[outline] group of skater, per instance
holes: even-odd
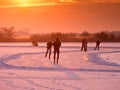
[[[85,38],[82,40],[82,44],[81,51],[87,51],[87,43],[88,43],[86,39]],[[94,49],[97,50],[99,50],[100,44],[101,43],[100,40],[97,40],[96,43],[96,45]]]
[[[47,42],[47,50],[45,54],[45,56],[46,58],[48,54],[49,60],[51,57],[51,49],[53,45],[54,49],[54,64],[57,63],[58,65],[59,55],[60,51],[61,43],[59,39],[60,38],[56,38],[56,39],[53,43],[51,42]]]
[[[61,42],[59,39],[60,38],[55,38],[57,39],[53,42],[47,42],[47,49],[45,55],[46,58],[48,55],[49,60],[51,57],[51,51],[53,45],[54,51],[54,64],[57,63],[58,65],[59,56],[60,52]],[[86,39],[85,38],[82,40],[82,44],[81,51],[85,51],[86,53],[87,49],[87,43],[88,43]],[[94,49],[97,50],[99,50],[100,44],[101,43],[100,40],[97,40],[96,43],[96,45]]]

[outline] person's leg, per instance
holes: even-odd
[[[51,56],[51,47],[49,50],[49,60]]]
[[[55,64],[56,56],[56,50],[54,50],[54,62]]]
[[[58,63],[59,57],[59,53],[60,51],[58,49],[57,54],[57,65]]]
[[[99,49],[99,44],[98,46],[98,51]]]
[[[95,47],[95,51],[97,48],[97,44]]]
[[[87,50],[87,44],[86,46],[86,52]]]
[[[84,44],[83,48],[85,52],[86,50],[86,46]]]
[[[83,51],[84,46],[82,44],[81,51]]]
[[[48,51],[48,47],[46,51],[45,57],[47,57]]]
[[[87,45],[84,46],[84,51],[87,51]]]
[[[95,50],[98,50],[98,46],[97,44]]]

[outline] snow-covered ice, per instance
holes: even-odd
[[[31,46],[31,43],[0,43],[0,90],[120,90],[120,43],[102,43],[101,46],[100,51],[95,51],[94,49],[95,43],[89,43],[88,46],[88,51],[86,52],[82,52],[80,51],[81,43],[62,43],[62,44],[59,63],[58,65],[53,63],[53,53],[50,61],[49,59],[44,57],[46,49],[45,43],[39,43],[39,47],[35,47]]]

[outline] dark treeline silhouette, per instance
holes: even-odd
[[[120,42],[120,31],[107,32],[103,31],[95,33],[90,33],[86,31],[85,31],[81,33],[56,33],[42,34],[37,34],[31,35],[30,40],[36,40],[40,42],[44,42],[48,41],[53,40],[56,38],[54,37],[59,37],[60,38],[62,42],[79,42],[83,40],[83,38],[85,38],[90,42],[96,42],[94,41],[99,40],[103,42]]]
[[[15,41],[15,34],[14,30],[15,32],[14,27],[6,28],[8,27],[3,27],[1,28],[0,29],[0,41],[8,41],[6,42],[11,41]]]
[[[62,40],[60,41],[66,42],[75,41],[75,42],[80,40],[79,35],[80,34],[74,33],[60,33],[58,32],[56,33],[42,34],[34,34],[30,36],[30,40],[36,40],[40,42],[44,42],[53,40],[57,37],[58,37]]]
[[[102,31],[97,33],[96,33],[93,35],[95,38],[105,42],[120,42],[120,31],[116,31],[108,32]]]
[[[114,31],[110,32],[106,31],[102,31],[95,33],[89,33],[88,31],[84,31],[81,33],[62,33],[58,32],[43,34],[32,34],[28,37],[24,38],[26,37],[22,38],[24,37],[18,38],[18,37],[16,33],[17,32],[14,27],[4,27],[0,28],[0,42],[23,42],[27,41],[26,42],[38,41],[36,42],[45,42],[49,41],[53,40],[51,41],[55,40],[56,37],[59,37],[62,42],[81,42],[83,39],[84,38],[88,39],[86,40],[90,42],[96,42],[94,41],[99,40],[103,42],[120,42],[120,31]]]

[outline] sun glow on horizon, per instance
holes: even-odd
[[[15,7],[32,7],[43,6],[47,6],[56,5],[58,3],[39,3],[37,4],[28,4],[16,5],[11,5],[1,6],[0,8],[4,8]]]
[[[8,1],[7,2],[7,3],[2,4],[4,5],[0,5],[0,8],[4,8],[15,7],[29,7],[42,6],[47,6],[58,5],[64,3],[72,3],[76,1],[74,0],[10,0]]]
[[[43,0],[38,1],[30,0],[11,0],[11,3],[7,5],[4,5],[0,6],[0,8],[4,8],[15,7],[32,7],[43,6],[47,6],[56,5],[59,3],[54,1],[54,0],[51,1],[47,0],[49,1]]]
[[[120,2],[117,0],[88,0],[90,1],[86,0],[87,1],[79,0],[7,0],[9,1],[5,1],[1,3],[0,4],[0,8],[4,8],[15,7],[31,7],[46,6],[60,5],[63,4],[72,4],[70,3],[75,4],[88,4],[92,3],[97,2],[97,3],[102,2],[104,1],[105,3],[109,1],[109,3]]]
[[[15,4],[17,4],[19,6],[29,6],[31,0],[14,0]]]

